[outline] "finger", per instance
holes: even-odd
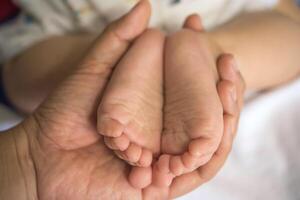
[[[239,109],[241,109],[243,105],[243,98],[245,90],[245,82],[239,70],[238,69],[237,64],[232,54],[225,54],[221,56],[220,57],[217,62],[218,67],[218,71],[221,78],[221,80],[226,80],[234,83],[237,89],[237,100],[239,107]]]
[[[212,179],[221,168],[224,164],[231,150],[233,141],[233,136],[230,124],[231,124],[232,116],[226,115],[224,117],[224,132],[222,140],[220,145],[218,149],[215,153],[210,161],[205,165],[192,172],[178,177],[174,179],[172,184],[170,187],[170,192],[171,198],[175,198],[182,195],[187,193],[198,187],[204,183]]]
[[[141,189],[146,187],[150,185],[152,181],[152,171],[151,167],[132,167],[131,171],[130,171],[128,179],[130,183],[133,187],[137,189]]]
[[[217,86],[219,96],[222,104],[223,105],[224,115],[230,115],[232,118],[231,122],[231,127],[234,134],[236,134],[239,120],[240,112],[240,111],[237,99],[237,87],[232,82],[225,80],[220,81]],[[244,97],[239,97],[242,98]]]
[[[217,86],[218,94],[219,96],[223,107],[224,113],[230,115],[234,116],[238,115],[239,109],[238,110],[237,99],[237,89],[233,82],[225,80],[221,80],[218,84]]]
[[[203,32],[204,30],[204,29],[201,18],[198,14],[194,14],[187,17],[187,18],[184,23],[183,28],[191,29],[195,31]]]
[[[238,99],[238,104],[240,111],[243,107],[244,103],[244,96],[246,88],[246,84],[244,79],[241,74],[242,73],[238,73],[237,87],[238,97],[241,97],[239,98]]]
[[[109,25],[100,36],[96,40],[85,59],[88,64],[91,59],[93,63],[81,66],[84,68],[92,67],[97,71],[101,68],[113,67],[119,59],[124,53],[127,49],[130,44],[130,42],[140,35],[147,27],[151,12],[151,8],[148,0],[142,0],[128,13],[118,20]],[[99,70],[102,72],[102,69]],[[96,64],[96,66],[93,65]]]
[[[143,190],[142,192],[143,200],[161,200],[170,199],[169,194],[169,187],[165,187],[157,186],[152,184],[148,187],[144,189]]]
[[[208,164],[198,169],[199,178],[200,177],[202,177],[202,180],[206,181],[206,182],[213,178],[219,171],[224,164],[232,148],[234,137],[232,128],[231,124],[232,124],[233,117],[228,115],[224,115],[224,132],[222,140],[220,145],[218,149],[211,160]]]
[[[228,81],[234,84],[236,89],[237,96],[237,102],[235,102],[237,105],[237,112],[233,115],[231,116],[234,116],[233,124],[232,125],[233,133],[236,134],[238,129],[239,117],[243,104],[245,88],[245,83],[243,79],[241,74],[238,69],[237,64],[233,56],[229,54],[223,54],[218,60],[218,68],[219,74],[221,78],[221,82]],[[223,94],[220,97],[222,101],[222,96],[228,96],[227,99],[230,95]],[[222,105],[225,107],[226,109],[226,105]],[[225,114],[227,110],[225,110]],[[227,112],[227,114],[231,114],[229,113]],[[222,102],[225,103],[227,102]]]

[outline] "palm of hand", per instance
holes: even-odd
[[[129,183],[127,177],[130,167],[122,161],[115,157],[111,151],[107,149],[103,142],[102,137],[98,134],[95,126],[96,120],[96,109],[108,76],[112,72],[101,69],[100,73],[92,73],[88,72],[75,74],[68,79],[38,110],[28,122],[33,121],[37,129],[36,134],[29,135],[31,149],[36,171],[38,190],[38,194],[41,199],[139,199],[153,199],[154,193],[163,193],[169,197],[176,190],[176,195],[184,193],[204,181],[199,174],[208,173],[210,178],[218,168],[218,163],[222,163],[227,155],[227,150],[216,159],[207,167],[201,171],[189,174],[184,177],[180,177],[168,188],[146,188],[144,191],[133,188]],[[98,94],[94,95],[97,90]],[[212,170],[207,171],[210,167]]]
[[[70,91],[72,91],[72,84],[66,84],[58,89],[59,95],[53,95],[55,97],[46,102],[36,113],[32,118],[38,126],[38,132],[32,140],[34,149],[38,148],[41,151],[32,150],[36,171],[39,198],[44,199],[123,199],[141,199],[142,191],[133,188],[127,180],[127,175],[129,170],[129,166],[114,156],[112,152],[106,148],[101,137],[97,132],[95,126],[95,119],[90,114],[93,107],[87,99],[91,100],[95,103],[97,97],[87,96],[68,104],[63,101],[69,99]],[[102,84],[99,84],[97,90],[101,91]],[[57,96],[66,97],[61,99],[54,98]],[[81,80],[75,78],[77,83]],[[82,91],[78,87],[76,91]],[[86,90],[95,88],[83,89]],[[84,95],[79,93],[77,95]]]
[[[153,199],[154,194],[152,188],[148,188],[145,191],[137,190],[130,186],[127,177],[129,166],[114,156],[111,151],[107,149],[103,142],[102,138],[98,134],[95,127],[96,121],[96,111],[104,87],[111,73],[111,69],[125,52],[129,45],[128,41],[132,40],[138,35],[143,32],[146,26],[146,22],[150,15],[150,7],[147,1],[142,1],[142,4],[136,8],[136,12],[124,18],[121,24],[122,20],[110,27],[90,53],[90,58],[86,66],[81,66],[81,70],[74,74],[57,89],[30,119],[26,120],[24,124],[30,124],[27,126],[36,127],[37,132],[28,134],[31,152],[36,174],[38,195],[40,199],[138,199],[145,198]],[[176,190],[176,195],[182,194],[204,181],[199,177],[200,172],[196,172],[185,177],[179,177],[169,189]],[[228,154],[226,152],[217,157],[207,168],[212,168],[208,171],[211,177],[218,168],[218,163],[222,163]],[[132,24],[138,26],[136,31],[132,32],[135,28],[125,24]],[[143,23],[130,23],[135,20],[144,21]],[[148,12],[137,12],[142,10],[148,8]],[[136,17],[143,13],[146,13],[144,17]],[[173,196],[172,191],[167,188],[168,192]],[[161,192],[160,188],[154,191]],[[202,169],[206,173],[208,169]],[[130,31],[125,28],[129,27]],[[120,34],[124,30],[124,34]]]
[[[134,189],[129,183],[127,178],[130,166],[120,160],[109,150],[105,146],[102,138],[97,132],[95,125],[96,121],[96,116],[95,112],[98,105],[100,93],[98,96],[92,95],[96,91],[102,91],[106,82],[101,80],[98,85],[93,82],[93,77],[89,80],[92,84],[87,83],[86,77],[79,75],[73,75],[59,89],[39,110],[35,115],[35,119],[38,123],[39,127],[42,132],[37,138],[38,144],[43,152],[38,155],[36,167],[38,168],[37,180],[39,187],[39,196],[43,199],[52,199],[58,197],[65,199],[95,199],[99,198],[108,199],[120,199],[124,198],[137,199],[141,198],[142,194],[142,190]],[[167,140],[164,144],[166,151],[175,147],[180,150],[172,140]],[[82,89],[78,88],[78,82],[82,82]],[[71,102],[67,100],[79,98]],[[150,192],[144,194],[152,196]],[[95,101],[94,105],[90,104]],[[73,91],[79,91],[74,93]]]
[[[39,192],[40,199],[95,199],[125,199],[126,197],[130,197],[130,199],[140,199],[141,191],[133,188],[129,184],[126,176],[129,166],[117,159],[101,143],[99,140],[96,144],[87,146],[87,147],[69,151],[64,151],[60,150],[52,152],[53,156],[49,156],[49,160],[44,163],[48,167],[43,168],[41,164],[41,170],[39,170],[40,176],[38,176]]]

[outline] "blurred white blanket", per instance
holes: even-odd
[[[138,0],[67,0],[13,0],[22,9],[22,14],[18,17],[0,28],[0,62],[10,59],[27,48],[42,40],[54,35],[63,35],[72,32],[84,32],[88,31],[97,32],[101,32],[106,26],[110,22],[126,13]],[[278,0],[213,0],[151,0],[152,8],[152,13],[150,21],[150,26],[159,27],[168,31],[177,30],[181,27],[186,17],[191,14],[196,13],[200,14],[204,25],[206,29],[212,28],[228,21],[242,12],[255,11],[270,9],[277,4]]]
[[[214,180],[202,186],[193,192],[179,199],[182,200],[274,200],[300,200],[300,158],[299,154],[300,150],[300,79],[291,84],[274,91],[263,94],[251,100],[247,103],[241,116],[240,127],[232,153],[225,166]],[[0,128],[6,128],[20,119],[0,106],[0,119],[3,123],[0,122]]]

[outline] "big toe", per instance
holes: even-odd
[[[109,117],[104,116],[100,116],[98,120],[98,125],[97,123],[98,129],[98,131],[101,135],[111,137],[119,137],[122,135],[124,128],[124,127],[121,123],[116,120]]]

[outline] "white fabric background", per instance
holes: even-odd
[[[138,0],[111,0],[107,1],[101,0],[42,0],[14,0],[22,9],[22,15],[10,23],[0,27],[0,63],[11,58],[25,49],[46,38],[55,35],[59,35],[79,31],[87,31],[100,32],[104,29],[105,25],[126,13]],[[203,23],[206,29],[210,29],[231,19],[235,16],[244,11],[252,11],[269,9],[276,5],[278,0],[212,0],[182,0],[177,4],[172,4],[173,0],[150,0],[153,8],[150,22],[150,26],[163,28],[168,31],[178,30],[182,25],[186,17],[192,14],[197,13],[202,16]]]

